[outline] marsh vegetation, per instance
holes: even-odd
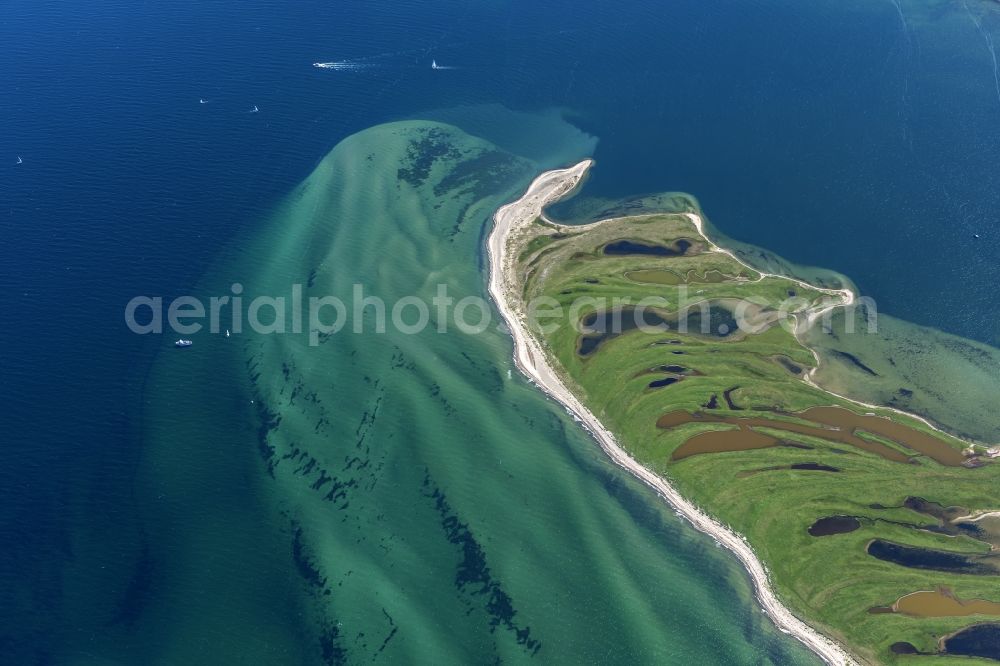
[[[519,254],[524,299],[546,295],[567,307],[581,296],[610,301],[658,296],[672,303],[632,326],[629,309],[594,306],[580,311],[579,325],[561,326],[542,337],[569,385],[637,460],[676,485],[687,496],[745,536],[770,569],[777,591],[791,608],[870,662],[894,662],[907,653],[939,654],[938,641],[973,624],[974,615],[868,612],[890,606],[905,591],[947,588],[959,599],[1000,599],[1000,571],[993,556],[992,518],[961,519],[1000,507],[997,485],[1000,469],[996,464],[971,465],[966,443],[901,412],[855,404],[803,381],[817,361],[788,322],[800,321],[823,304],[829,293],[780,276],[764,274],[713,248],[684,215],[668,214],[617,219],[584,227],[554,239],[553,228],[540,224],[523,241],[540,249]],[[740,303],[755,302],[756,328],[720,332]],[[680,330],[684,299],[712,307],[705,318]],[[782,310],[778,304],[792,297],[798,306]],[[646,330],[645,323],[661,324],[670,330]]]

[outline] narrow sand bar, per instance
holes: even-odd
[[[520,233],[541,215],[545,206],[564,197],[578,186],[593,162],[587,159],[570,168],[545,172],[535,179],[521,198],[500,208],[494,216],[494,227],[488,239],[490,270],[489,290],[514,339],[514,358],[518,369],[567,410],[588,429],[612,460],[652,488],[671,506],[697,529],[708,534],[736,555],[752,577],[758,602],[780,630],[794,636],[829,664],[857,664],[856,660],[844,648],[815,630],[797,617],[778,600],[770,584],[768,572],[745,539],[707,515],[684,497],[668,482],[637,463],[618,444],[613,436],[583,404],[568,390],[535,337],[530,334],[515,278],[517,256],[510,251]],[[704,237],[702,220],[693,214],[692,220]],[[841,293],[849,303],[854,294]]]

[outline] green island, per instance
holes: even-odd
[[[697,203],[679,194],[670,201],[673,212],[622,217],[586,225],[561,225],[541,214],[509,236],[507,273],[521,307],[551,314],[529,318],[528,327],[564,384],[614,436],[632,458],[664,479],[705,512],[744,537],[765,567],[776,596],[792,613],[866,663],[955,663],[963,651],[977,661],[975,645],[994,640],[1000,619],[1000,504],[997,496],[1000,468],[990,457],[997,451],[947,435],[923,420],[890,409],[858,403],[820,389],[808,379],[818,357],[800,341],[801,330],[850,298],[783,276],[761,272],[712,242],[702,231]],[[634,307],[642,299],[663,299],[636,318]]]

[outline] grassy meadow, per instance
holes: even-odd
[[[896,613],[871,614],[869,608],[891,606],[899,597],[915,591],[948,588],[959,598],[1000,601],[1000,578],[911,568],[877,559],[865,551],[875,537],[906,545],[988,556],[990,545],[973,537],[938,534],[918,528],[938,525],[936,518],[901,507],[908,496],[976,511],[999,509],[1000,466],[987,462],[978,468],[944,466],[898,443],[863,432],[856,433],[911,455],[910,462],[899,463],[837,441],[761,428],[786,444],[762,449],[700,454],[673,461],[672,452],[697,433],[734,427],[709,421],[658,429],[657,418],[678,410],[715,417],[758,417],[806,424],[793,413],[818,405],[839,405],[857,412],[871,412],[804,382],[802,375],[815,365],[814,354],[801,344],[778,312],[780,302],[799,317],[831,296],[780,276],[765,276],[713,248],[683,214],[621,218],[573,229],[538,220],[520,239],[519,269],[525,303],[544,298],[549,316],[538,320],[549,327],[539,333],[549,354],[559,362],[565,380],[637,460],[666,478],[715,517],[746,536],[771,573],[774,586],[787,605],[816,627],[846,643],[860,658],[874,663],[955,662],[957,657],[904,656],[891,653],[890,644],[906,641],[922,652],[937,652],[939,638],[970,625],[1000,617],[912,617]],[[592,353],[580,355],[581,321],[619,305],[656,297],[663,300],[656,310],[665,320],[676,316],[680,302],[726,304],[753,299],[756,321],[765,323],[755,332],[718,335],[718,331],[629,331],[605,338]],[[812,537],[807,530],[819,518],[839,515],[859,517],[862,527],[850,533]],[[622,240],[646,245],[661,253],[604,254],[604,247]],[[935,432],[922,422],[885,410],[877,411],[917,430]],[[789,470],[789,466],[815,462],[840,471]],[[969,444],[942,433],[941,441],[960,450]],[[677,382],[651,389],[651,381],[671,377]],[[679,239],[691,245],[678,255]],[[560,317],[553,316],[555,302],[563,310]]]

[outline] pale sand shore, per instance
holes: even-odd
[[[545,206],[565,196],[578,186],[593,161],[586,160],[570,168],[545,172],[535,179],[521,199],[500,208],[494,216],[494,227],[488,239],[490,266],[489,290],[515,341],[514,359],[519,370],[561,405],[591,433],[611,459],[653,489],[681,516],[735,554],[751,576],[759,603],[780,630],[794,636],[829,664],[857,664],[849,652],[799,619],[778,600],[770,584],[768,571],[757,557],[745,538],[713,519],[684,497],[669,483],[636,462],[618,444],[614,437],[586,407],[567,389],[559,374],[554,370],[537,339],[529,332],[518,293],[512,282],[517,257],[508,251],[518,233],[540,216]],[[693,220],[703,236],[700,217],[693,215]]]

